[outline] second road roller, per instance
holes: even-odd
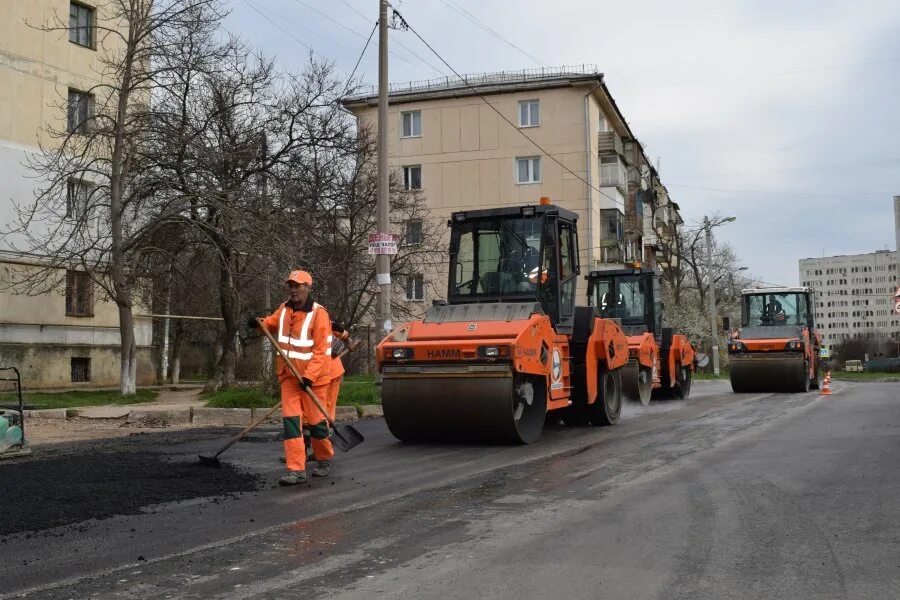
[[[623,392],[626,397],[645,405],[649,404],[652,395],[685,399],[689,396],[696,359],[696,352],[686,337],[663,325],[663,307],[659,276],[654,269],[631,268],[590,272],[588,276],[588,302],[598,308],[601,317],[618,319],[627,338],[630,357],[627,365],[623,370]]]
[[[454,212],[450,221],[448,300],[432,305],[421,320],[406,323],[390,333],[376,348],[376,361],[382,376],[382,402],[386,424],[393,435],[402,441],[477,440],[500,443],[531,443],[539,439],[547,418],[560,417],[568,423],[611,425],[619,420],[622,401],[621,369],[628,361],[628,343],[622,330],[613,320],[601,318],[592,307],[576,307],[576,283],[579,275],[577,213],[552,205],[543,197],[538,205]]]
[[[822,374],[819,358],[822,344],[821,335],[817,330],[814,319],[815,298],[814,289],[807,287],[788,288],[759,288],[742,290],[742,327],[728,344],[730,378],[733,392],[765,391],[770,392],[805,392],[819,387]]]

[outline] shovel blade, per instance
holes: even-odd
[[[201,465],[214,468],[221,468],[221,463],[219,459],[215,456],[210,456],[198,455],[199,461]]]
[[[335,424],[331,440],[333,445],[340,450],[344,452],[348,452],[353,448],[363,442],[365,438],[358,430],[351,425],[341,424]]]

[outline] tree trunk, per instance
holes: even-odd
[[[124,396],[135,395],[136,389],[137,354],[132,311],[130,306],[123,306],[119,305],[120,334],[121,339],[120,354],[120,393]]]
[[[220,266],[220,308],[224,326],[224,333],[221,345],[221,353],[217,365],[215,377],[208,387],[214,390],[234,385],[237,356],[235,341],[239,331],[239,300],[232,281],[231,271],[227,263],[228,257],[223,257],[223,262]]]

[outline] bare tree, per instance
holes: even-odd
[[[222,16],[220,0],[109,0],[95,7],[99,16],[95,28],[98,50],[98,82],[80,91],[69,90],[57,108],[69,118],[46,125],[47,142],[28,162],[40,184],[34,201],[17,208],[18,220],[14,227],[24,251],[40,256],[41,268],[21,274],[18,287],[39,294],[59,285],[63,270],[76,268],[88,273],[96,286],[118,307],[121,341],[121,394],[135,394],[137,362],[133,310],[143,263],[150,249],[144,244],[159,224],[158,212],[145,210],[154,198],[153,179],[145,176],[152,165],[147,159],[144,144],[152,125],[152,99],[159,80],[165,74],[166,66],[161,60],[191,29],[217,24]],[[69,32],[68,18],[58,17],[55,23],[36,25],[46,32]]]

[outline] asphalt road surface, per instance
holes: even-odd
[[[645,408],[629,405],[616,427],[587,429],[552,428],[534,445],[524,447],[403,445],[393,440],[380,419],[358,424],[368,441],[340,458],[331,478],[291,489],[273,485],[282,468],[276,434],[263,432],[251,443],[237,444],[228,462],[256,478],[258,489],[206,496],[215,470],[196,475],[205,483],[173,502],[161,502],[153,481],[135,474],[134,497],[144,488],[152,506],[111,504],[120,514],[81,522],[77,509],[68,506],[63,525],[0,535],[0,598],[80,599],[237,598],[638,598],[900,598],[900,384],[834,384],[835,394],[731,394],[726,383],[697,383],[689,401],[655,402]],[[100,462],[112,452],[148,452],[176,464],[180,482],[193,485],[183,466],[222,442],[210,432],[145,438],[88,449]],[[55,502],[0,464],[0,490],[4,497],[28,489],[21,502],[34,504]],[[109,475],[89,481],[100,510],[109,494]],[[247,480],[226,469],[220,487],[247,486]],[[58,460],[86,449],[74,447],[59,451]]]

